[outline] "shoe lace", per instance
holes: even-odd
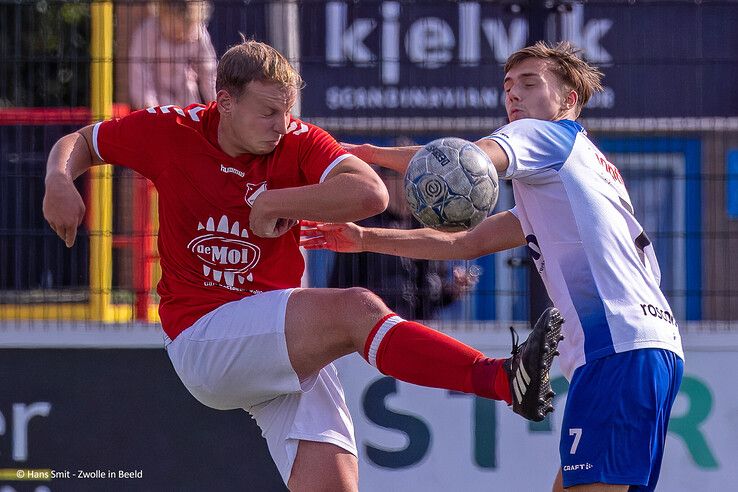
[[[511,354],[512,356],[516,356],[519,352],[519,337],[513,326],[509,327],[511,333],[512,339],[512,349]]]

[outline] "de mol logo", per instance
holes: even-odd
[[[201,261],[203,275],[212,279],[213,283],[208,285],[219,285],[231,290],[246,290],[241,287],[247,280],[252,283],[253,277],[251,271],[258,263],[260,256],[260,251],[259,247],[247,241],[248,233],[247,228],[242,228],[238,221],[230,222],[228,217],[223,214],[216,227],[214,218],[210,216],[204,224],[198,223],[197,229],[203,233],[188,243],[188,248]]]

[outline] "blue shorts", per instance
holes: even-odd
[[[563,418],[560,451],[564,488],[582,484],[599,483],[631,485],[629,491],[653,491],[658,481],[670,413],[682,379],[683,361],[673,352],[660,349],[641,349],[616,354],[589,362],[575,371],[570,384]]]

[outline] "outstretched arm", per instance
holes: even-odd
[[[524,245],[526,240],[519,222],[513,213],[506,211],[489,217],[471,231],[448,233],[426,228],[406,230],[377,228],[364,228],[354,224],[325,224],[310,222],[304,222],[302,245],[308,249],[328,249],[340,252],[356,252],[367,251],[411,258],[444,260],[451,259],[472,259],[492,253]]]
[[[342,143],[343,147],[350,152],[364,161],[368,163],[395,170],[400,173],[404,174],[410,161],[414,155],[422,147],[418,146],[394,147],[381,147],[370,144],[356,144]]]
[[[509,159],[507,154],[499,144],[493,140],[488,138],[482,138],[474,143],[481,148],[490,158],[496,170],[499,175],[504,175],[509,165]]]
[[[77,229],[84,217],[85,207],[81,196],[75,187],[73,181],[91,167],[102,163],[92,148],[92,126],[88,126],[76,132],[62,137],[53,147],[48,157],[45,181],[45,193],[43,201],[43,214],[50,226],[65,243],[67,247],[71,248],[75,241]]]
[[[391,169],[404,174],[410,161],[417,151],[420,150],[421,146],[389,147],[381,147],[370,144],[357,144],[341,143],[344,148],[361,159],[368,163]],[[499,175],[504,173],[509,164],[508,156],[499,144],[489,138],[484,138],[475,142],[490,158]]]

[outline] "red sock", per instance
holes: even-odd
[[[384,374],[415,384],[476,394],[483,397],[511,402],[511,398],[507,376],[502,366],[505,359],[493,359],[485,357],[481,352],[460,342],[453,338],[418,323],[404,320],[393,313],[379,320],[367,338],[363,355],[366,360]]]

